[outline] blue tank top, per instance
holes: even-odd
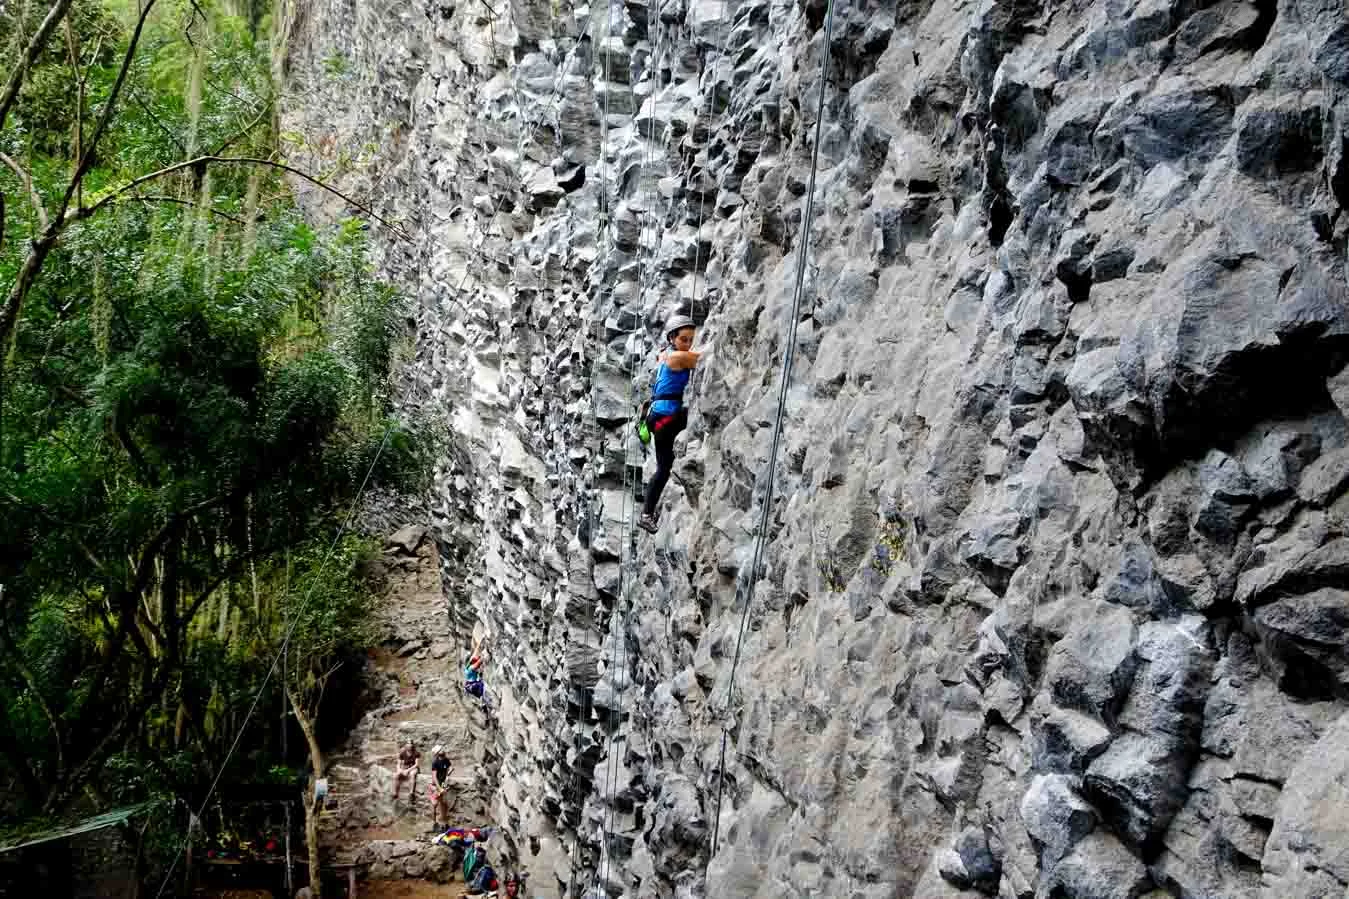
[[[663,361],[658,370],[653,389],[653,396],[676,394],[681,395],[681,400],[662,400],[653,402],[650,408],[651,412],[658,415],[669,415],[678,411],[682,404],[682,396],[692,374],[692,369],[678,370],[671,370]]]

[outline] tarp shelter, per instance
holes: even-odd
[[[41,896],[48,899],[116,899],[133,894],[136,877],[134,845],[128,845],[120,829],[111,829],[149,811],[154,803],[143,803],[101,813],[81,820],[12,835],[0,842],[0,898]]]
[[[110,826],[123,823],[138,814],[149,809],[153,803],[147,802],[99,814],[76,823],[52,828],[0,843],[0,854],[50,841],[62,839],[98,830]]]

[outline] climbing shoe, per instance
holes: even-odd
[[[650,533],[655,534],[658,530],[658,519],[654,516],[647,513],[643,513],[640,518],[637,524],[640,528]]]

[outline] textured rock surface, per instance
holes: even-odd
[[[1349,878],[1343,793],[1349,606],[1349,379],[1341,372],[1349,351],[1349,11],[1342,0],[839,1],[830,68],[822,80],[825,5],[817,0],[666,0],[655,5],[313,0],[287,8],[285,127],[305,136],[293,156],[363,195],[406,234],[380,233],[381,265],[417,299],[405,402],[444,417],[444,451],[424,514],[438,541],[455,645],[490,634],[498,715],[487,736],[500,760],[491,812],[543,895],[699,897],[1267,897],[1341,895]],[[640,454],[628,439],[632,381],[645,382],[655,323],[679,304],[690,307],[717,348],[694,379],[692,412],[659,533],[629,553],[623,529]],[[767,543],[765,578],[745,597],[792,295],[795,250],[809,241],[803,316]],[[813,230],[801,233],[818,88],[826,98]],[[745,609],[744,643],[733,691],[729,676]],[[329,199],[309,195],[314,215],[333,214]]]

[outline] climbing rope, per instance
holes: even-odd
[[[792,311],[789,321],[789,334],[785,350],[773,433],[767,465],[767,481],[759,518],[752,564],[742,592],[743,608],[725,699],[726,711],[730,711],[734,685],[740,659],[748,615],[759,578],[774,492],[777,460],[785,417],[786,400],[793,366],[806,263],[813,217],[816,180],[824,114],[825,95],[829,74],[834,16],[834,1],[827,0],[825,27],[825,42],[810,172],[796,268]],[[729,730],[723,722],[718,774],[717,799],[708,866],[717,852],[725,776],[725,759]]]
[[[637,476],[626,458],[631,437],[625,434],[623,463],[624,471],[621,513],[623,520],[623,539],[620,548],[619,588],[613,614],[618,616],[621,604],[622,618],[616,634],[612,637],[610,674],[617,702],[611,706],[604,788],[606,796],[605,833],[614,831],[617,814],[616,785],[622,766],[615,748],[617,732],[623,720],[626,691],[618,688],[618,673],[627,670],[627,637],[634,605],[630,595],[632,589],[629,574],[635,554],[633,516],[636,504]],[[643,154],[642,172],[646,174],[647,214],[653,225],[649,251],[646,255],[646,273],[639,271],[638,280],[642,292],[646,290],[663,235],[664,222],[656,214],[655,192],[649,174],[654,168],[654,154],[657,99],[661,86],[660,66],[665,34],[653,3],[648,9],[648,37],[654,33],[654,45],[648,68],[651,110]],[[601,859],[595,877],[606,884],[612,869],[612,858],[607,846],[601,846]],[[636,381],[629,375],[629,408],[638,408]]]
[[[548,121],[558,104],[562,96],[559,86],[567,67],[570,54],[565,54],[558,64],[549,92],[550,96],[540,121]],[[526,107],[520,93],[518,83],[513,80],[512,85],[521,124],[521,132],[517,145],[517,158],[522,160],[525,135],[533,123],[525,118]],[[577,687],[576,692],[580,718],[584,720],[592,707],[591,688]],[[548,254],[545,246],[541,259],[537,287],[541,298],[548,289]],[[580,783],[578,771],[574,769],[572,773],[572,802],[577,811],[579,825],[582,811]],[[573,841],[571,856],[571,871],[569,883],[569,894],[575,885],[576,853],[579,841]],[[555,150],[561,155],[561,126],[560,117],[552,121]],[[607,179],[603,164],[600,165],[601,192],[607,196]],[[580,731],[573,742],[577,761],[581,758]],[[499,210],[502,197],[498,196],[493,206],[493,219]],[[598,318],[596,332],[597,346],[599,341],[602,318]],[[600,218],[600,236],[604,235],[603,214]],[[572,215],[568,212],[568,226],[570,230]],[[599,454],[603,455],[604,445],[602,441]],[[608,55],[605,61],[607,81]],[[607,108],[608,97],[606,93],[605,103]]]
[[[622,498],[621,504],[622,532],[619,554],[619,584],[611,620],[617,619],[617,628],[611,628],[611,645],[609,675],[613,691],[610,704],[605,765],[604,792],[605,804],[600,862],[595,877],[604,886],[612,872],[612,856],[606,835],[615,831],[617,818],[616,785],[621,768],[616,749],[617,735],[623,719],[625,691],[620,682],[619,671],[626,671],[627,659],[626,643],[628,622],[631,608],[629,571],[633,560],[635,493],[638,478],[628,458],[631,439],[625,429],[622,444],[623,459]],[[629,360],[625,358],[625,367],[629,372],[629,409],[636,404],[636,386],[631,374]],[[643,147],[643,168],[650,160],[649,147]],[[639,286],[644,280],[639,270]],[[656,83],[652,78],[653,95]],[[625,345],[624,356],[629,356]],[[606,102],[609,93],[606,85]]]
[[[609,239],[608,140],[609,65],[610,57],[605,48],[610,30],[612,11],[611,3],[606,0],[604,30],[605,40],[595,42],[604,56],[604,79],[606,90],[601,116],[601,142],[597,170],[599,176],[598,205],[596,220],[596,244],[597,258],[604,258],[606,245]],[[573,896],[578,878],[579,831],[584,821],[584,797],[581,790],[582,730],[581,722],[585,722],[593,711],[593,687],[576,686],[576,694],[578,707],[576,732],[573,742],[574,754],[572,776],[572,804],[576,812],[576,829],[569,854],[569,874],[567,896]],[[603,308],[597,293],[594,335],[595,359],[592,363],[592,382],[604,344],[603,338],[604,320]],[[590,497],[586,505],[587,538],[593,543],[596,534],[595,497]],[[598,449],[595,458],[602,460],[607,449],[607,439],[603,429],[597,427]],[[560,143],[560,120],[554,133]],[[589,886],[595,882],[592,876]]]
[[[608,219],[608,122],[609,54],[605,51],[612,13],[610,1],[606,0],[604,32],[606,40],[595,41],[604,57],[604,79],[606,90],[601,116],[601,143],[597,170],[600,181],[598,192],[599,198],[596,220],[596,242],[597,258],[604,258],[604,249],[609,238]],[[581,793],[580,776],[582,722],[586,721],[593,710],[593,688],[577,686],[576,690],[578,707],[576,735],[573,744],[575,752],[572,774],[572,803],[576,810],[576,827],[569,855],[569,878],[567,896],[574,894],[578,874],[579,832],[584,819],[584,798]],[[593,383],[603,345],[604,314],[600,298],[597,293],[594,335],[595,358],[592,362],[591,376]],[[595,497],[590,497],[586,507],[587,535],[593,545],[596,532],[594,511]],[[596,459],[603,460],[607,448],[606,433],[597,426],[598,448]]]
[[[515,151],[516,159],[523,164],[527,136],[532,142],[534,122],[527,116],[527,106],[519,89],[518,76],[511,78],[511,89],[516,105],[516,118],[519,128]],[[556,68],[550,87],[545,112],[551,111],[561,97],[560,84],[564,74],[570,53],[564,53]],[[548,252],[545,244],[541,258],[535,288],[540,298],[549,290],[548,274]],[[496,193],[492,206],[491,215],[486,217],[489,224],[495,220],[500,211],[506,192]],[[491,710],[490,691],[484,676],[483,681],[484,694],[482,698],[485,709]],[[560,129],[554,127],[554,144],[560,155]],[[495,57],[494,29],[491,34],[493,53]],[[469,274],[467,270],[459,286],[467,280]],[[480,257],[485,259],[492,258],[480,251]],[[479,232],[486,234],[488,229],[482,228]]]
[[[631,561],[633,530],[632,517],[636,502],[635,481],[630,483],[625,441],[622,515],[623,521],[623,542],[620,549],[619,591],[614,613],[618,614],[620,601],[623,605],[623,621],[611,644],[610,667],[617,694],[617,705],[611,707],[605,775],[605,794],[613,793],[621,764],[615,749],[616,735],[624,714],[625,693],[617,690],[617,673],[626,670],[627,660],[626,639],[634,606],[630,596],[629,572]],[[657,36],[649,70],[652,108],[648,124],[646,145],[643,149],[644,173],[653,170],[654,136],[661,76],[660,65],[665,32],[655,8],[648,8],[648,16],[655,16],[655,22],[648,30]],[[654,283],[654,262],[663,241],[665,221],[674,201],[672,197],[666,216],[658,216],[653,178],[647,177],[646,192],[648,216],[655,222],[646,260],[645,277],[638,275],[643,292]],[[701,190],[695,240],[694,283],[692,301],[696,303],[697,285],[701,255],[701,236],[706,206],[706,192]],[[612,859],[607,847],[602,847],[601,861],[591,881],[592,888],[596,879],[606,882],[611,869]],[[616,818],[616,802],[609,801],[605,817],[605,831],[612,832]],[[629,407],[637,408],[637,393],[635,381],[629,378]],[[719,65],[729,39],[729,28],[712,64]]]
[[[601,134],[600,163],[602,200],[600,223],[607,247],[612,240],[611,211],[608,174],[609,156],[608,118],[611,87],[610,54],[608,45],[612,32],[614,9],[612,0],[605,0],[604,38],[599,43],[599,52],[603,55],[604,97],[601,113]],[[623,461],[621,517],[625,520],[619,551],[619,592],[615,599],[611,620],[617,614],[624,592],[625,550],[630,538],[631,527],[628,500],[631,490],[629,482],[629,466],[627,462],[627,439],[622,440]],[[612,828],[612,802],[604,812],[601,834],[600,858],[590,879],[586,892],[591,892],[597,881],[602,881],[607,874],[608,852],[603,844],[605,833]],[[613,734],[616,728],[614,707],[611,696],[609,711],[609,732],[605,766],[605,793],[609,792],[612,782]],[[607,670],[616,693],[618,688],[616,677],[618,661],[618,649],[622,633],[612,636]],[[597,332],[602,326],[602,321],[597,321]]]

